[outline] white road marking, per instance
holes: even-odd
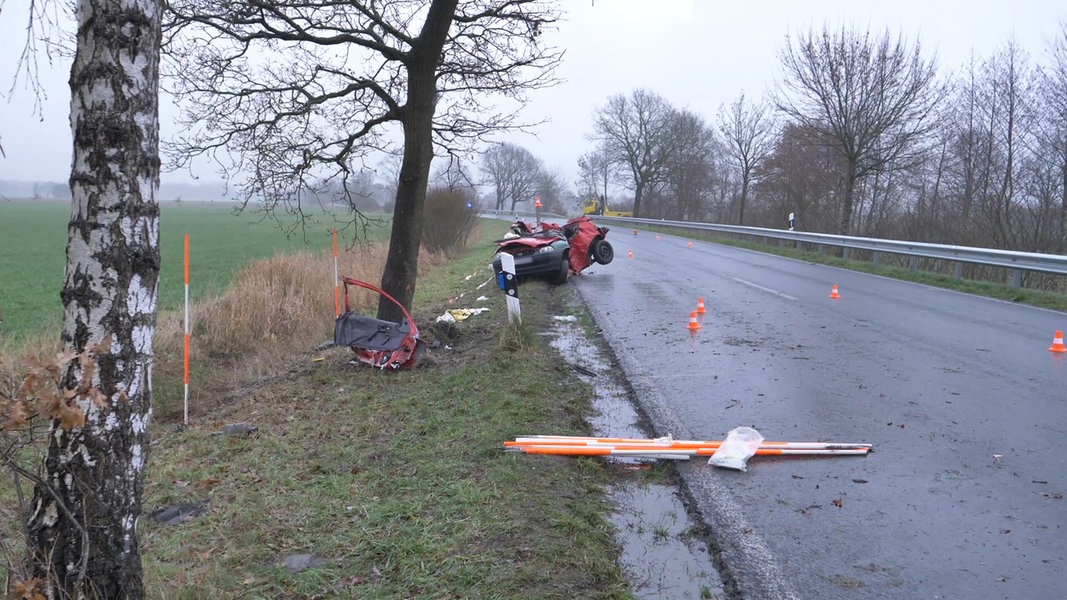
[[[745,285],[791,300],[796,301],[797,298],[789,295],[763,286],[738,278],[732,278],[733,280]]]

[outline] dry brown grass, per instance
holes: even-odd
[[[191,310],[191,348],[190,355],[193,404],[208,410],[218,403],[218,397],[246,384],[281,374],[297,359],[305,359],[319,344],[332,339],[335,311],[333,257],[306,253],[280,255],[253,263],[240,273],[232,288],[222,296],[196,304]],[[158,318],[155,341],[157,381],[165,388],[157,388],[160,414],[164,418],[175,409],[173,400],[181,395],[180,388],[182,380],[183,316],[177,313],[163,313]],[[340,274],[378,284],[384,267],[387,245],[381,243],[347,248],[339,259]],[[349,291],[350,309],[372,315],[377,308],[378,295],[363,288],[352,287]],[[423,251],[420,255],[420,270],[430,269],[440,265],[445,259]],[[344,292],[341,288],[341,304],[344,309]]]
[[[333,256],[308,253],[278,254],[270,259],[252,263],[240,273],[230,290],[221,296],[195,303],[191,308],[191,405],[200,413],[212,409],[231,389],[285,372],[285,367],[298,358],[305,358],[318,344],[332,339],[335,312]],[[179,412],[183,389],[183,313],[165,312],[158,315],[154,344],[155,360],[155,394],[157,414],[165,419]],[[25,372],[26,356],[41,359],[53,357],[59,350],[58,332],[49,331],[40,333],[17,347],[0,347],[0,380],[14,385]],[[377,284],[380,280],[387,252],[387,242],[344,248],[339,258],[340,274]],[[371,314],[376,310],[378,298],[372,291],[353,287],[350,291],[350,305],[353,310]],[[448,260],[443,256],[424,251],[420,253],[419,270],[423,272],[439,267]]]
[[[0,345],[0,382],[12,393],[26,373],[26,366],[28,362],[42,362],[55,357],[61,349],[58,332],[49,331],[33,334],[17,347],[9,347]]]

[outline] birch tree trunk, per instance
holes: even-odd
[[[64,389],[75,390],[86,377],[105,400],[95,403],[83,394],[75,399],[86,415],[83,425],[66,428],[54,421],[46,461],[46,479],[36,487],[29,523],[31,557],[38,577],[46,579],[49,598],[140,598],[144,597],[138,531],[151,414],[152,366],[159,269],[159,209],[156,198],[159,178],[158,99],[161,6],[159,0],[79,0],[77,11],[77,47],[70,78],[74,151],[70,185],[73,196],[64,287],[61,296],[65,311],[62,339],[66,351],[80,352],[106,340],[91,372],[75,361],[64,375]]]

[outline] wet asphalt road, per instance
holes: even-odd
[[[752,458],[745,473],[713,469],[701,459],[682,464],[681,471],[691,497],[711,529],[741,596],[745,600],[894,598],[1047,599],[1067,597],[1067,413],[1067,355],[1048,352],[1055,329],[1067,329],[1067,315],[703,242],[686,247],[687,239],[612,228],[615,263],[593,267],[573,279],[660,436],[721,440],[734,426],[754,426],[769,440],[869,442],[877,449],[870,457]],[[685,327],[700,296],[709,310],[695,338]],[[839,286],[841,299],[829,300],[832,283]]]

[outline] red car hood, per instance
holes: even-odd
[[[537,248],[550,245],[561,237],[559,236],[553,236],[549,237],[521,237],[503,240],[498,243],[498,251],[507,251],[511,249],[533,248]]]

